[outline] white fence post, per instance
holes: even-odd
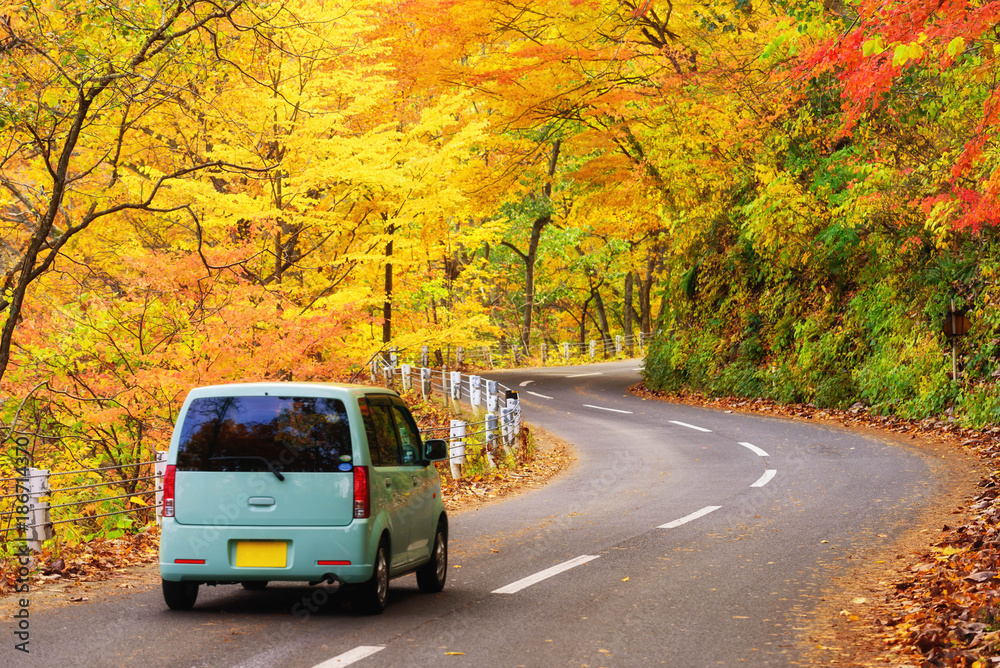
[[[548,345],[544,342],[540,344],[540,349],[541,365],[545,366],[548,352]]]
[[[458,346],[456,349],[456,365],[459,366],[464,363],[464,359],[465,351],[463,346]]]
[[[485,431],[484,436],[487,449],[492,452],[496,450],[497,446],[497,438],[498,424],[497,415],[494,413],[487,413],[485,417]]]
[[[450,434],[451,438],[450,451],[450,465],[453,479],[461,479],[462,475],[461,465],[466,462],[466,446],[465,442],[466,434],[466,423],[460,420],[451,420],[450,425]]]
[[[421,382],[421,390],[424,401],[425,400],[432,395],[432,369],[425,367],[420,368]]]
[[[565,342],[562,344],[563,350],[563,354],[565,363],[569,364],[570,356],[570,343]]]
[[[154,466],[155,484],[156,524],[161,526],[162,522],[163,491],[164,477],[166,471],[167,451],[156,451]]]
[[[461,399],[462,391],[462,375],[460,371],[451,371],[451,396],[454,404],[457,405]]]
[[[482,409],[482,378],[478,376],[469,376],[470,392],[470,403],[475,413],[478,415]]]
[[[486,394],[487,412],[496,414],[498,411],[499,402],[497,392],[497,381],[487,379],[486,384]]]
[[[639,336],[638,337],[640,356],[644,356],[643,343],[644,345],[644,333],[640,332]]]
[[[421,348],[420,363],[421,367],[428,367],[429,353],[429,345],[422,345]]]
[[[401,380],[402,386],[404,391],[408,391],[412,389],[411,365],[407,364],[403,364],[400,368],[401,368]]]
[[[50,492],[49,479],[49,470],[41,469],[27,468],[27,484],[28,499],[27,508],[28,526],[26,532],[27,544],[30,550],[41,553],[43,541],[53,537],[53,530],[50,515],[49,502],[41,502],[41,497],[46,495]]]
[[[591,339],[589,343],[589,355],[591,360],[595,359],[596,347],[596,340]]]
[[[500,421],[501,441],[506,452],[509,454],[511,453],[511,444],[513,440],[512,434],[513,430],[513,418],[511,409],[503,406],[500,410]]]

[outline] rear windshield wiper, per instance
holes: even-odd
[[[270,471],[281,481],[285,479],[282,473],[277,470],[270,461],[263,457],[255,456],[218,456],[214,457],[210,457],[208,461],[223,460],[251,460],[263,462]]]

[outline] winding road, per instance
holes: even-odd
[[[579,463],[544,488],[452,517],[448,587],[440,595],[420,595],[413,576],[392,581],[388,610],[379,617],[359,617],[331,590],[277,584],[260,593],[233,587],[203,588],[196,608],[187,614],[166,611],[157,585],[86,603],[40,610],[32,620],[32,655],[13,651],[13,640],[0,649],[0,666],[86,666],[383,667],[394,666],[791,666],[799,659],[804,624],[831,579],[898,536],[940,488],[931,466],[916,452],[876,438],[811,423],[710,410],[639,398],[625,390],[639,379],[639,361],[635,360],[586,366],[519,370],[490,374],[520,392],[525,419],[576,446]]]

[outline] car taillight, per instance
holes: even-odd
[[[162,513],[163,517],[174,517],[175,491],[175,465],[167,465],[164,475],[163,486],[163,509]]]
[[[368,518],[370,514],[370,494],[368,470],[368,466],[355,466],[353,469],[354,479],[354,505],[353,518]]]

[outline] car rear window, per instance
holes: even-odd
[[[350,429],[344,404],[340,400],[316,397],[232,396],[194,399],[191,403],[183,424],[177,458],[177,469],[185,471],[269,471],[273,469],[283,472],[332,472],[349,470],[352,451]]]

